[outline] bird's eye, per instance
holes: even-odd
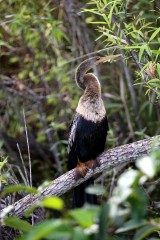
[[[97,61],[100,60],[100,57],[97,57],[96,59]]]

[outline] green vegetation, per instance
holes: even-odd
[[[159,225],[160,221],[159,215],[154,207],[149,206],[149,202],[155,203],[151,199],[156,193],[156,184],[154,185],[152,181],[153,178],[158,176],[160,172],[159,160],[160,156],[160,152],[155,152],[149,156],[139,159],[136,164],[137,170],[130,169],[121,174],[117,181],[117,185],[114,189],[112,196],[100,206],[93,206],[85,205],[82,209],[68,210],[65,208],[65,204],[61,198],[53,197],[47,197],[45,198],[27,212],[25,216],[28,217],[36,207],[45,207],[45,208],[59,211],[59,218],[56,217],[56,212],[53,213],[51,218],[43,221],[33,227],[28,221],[20,219],[16,217],[7,217],[7,213],[3,215],[3,224],[12,228],[19,230],[22,236],[18,239],[29,240],[52,239],[84,239],[88,240],[95,239],[99,240],[112,239],[130,239],[139,240],[144,239],[149,236],[154,236],[155,239],[159,239],[160,229]],[[31,189],[25,189],[21,185],[21,190],[25,190],[31,193]],[[144,163],[148,166],[147,171]],[[10,187],[10,193],[12,190]],[[46,217],[47,215],[47,209],[46,211]],[[153,239],[153,238],[146,238],[148,239]],[[16,190],[12,187],[14,191]]]
[[[145,0],[119,0],[75,1],[71,0],[57,1],[23,1],[7,0],[1,1],[0,16],[0,157],[1,209],[13,203],[28,193],[34,193],[67,170],[67,133],[81,92],[76,86],[74,79],[75,68],[81,61],[91,55],[122,54],[123,60],[104,64],[95,69],[102,84],[102,94],[107,112],[110,128],[106,148],[111,148],[159,134],[160,130],[160,56],[160,21],[159,16],[160,6],[158,0],[151,1]],[[113,182],[113,169],[96,178],[97,185],[102,187],[103,196],[99,198],[100,206],[86,206],[82,209],[68,210],[71,205],[71,196],[69,192],[60,198],[53,197],[42,200],[37,206],[46,208],[45,219],[39,219],[40,223],[31,225],[32,220],[27,218],[22,220],[15,217],[2,216],[3,226],[0,235],[3,239],[97,239],[125,240],[158,239],[160,234],[159,191],[160,185],[158,175],[160,171],[158,163],[160,156],[160,152],[154,152],[149,157],[138,160],[136,164],[137,169],[126,168],[118,171]]]

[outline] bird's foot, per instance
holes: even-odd
[[[94,159],[94,168],[100,167],[101,163],[100,165],[100,160],[96,159],[95,161]]]
[[[95,169],[95,168],[100,166],[100,162],[97,160],[90,160],[85,163],[85,164],[88,169],[93,169],[91,170]]]
[[[90,160],[85,163],[85,164],[88,169],[94,169],[94,160]]]
[[[75,180],[79,180],[80,178],[84,178],[87,173],[88,169],[85,164],[86,163],[83,163],[79,161],[77,166],[76,169]]]

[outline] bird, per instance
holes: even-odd
[[[76,167],[75,179],[77,180],[84,177],[89,169],[94,169],[99,166],[100,163],[96,160],[97,156],[103,152],[105,147],[106,140],[107,134],[109,129],[107,116],[103,101],[101,95],[101,87],[100,82],[96,76],[92,73],[88,73],[89,70],[100,63],[103,63],[109,60],[113,60],[119,58],[120,55],[111,55],[106,57],[95,56],[88,59],[82,62],[78,67],[75,73],[75,80],[78,87],[84,91],[83,95],[80,98],[76,110],[74,117],[70,126],[69,132],[68,143],[68,171]],[[97,204],[97,199],[95,195],[91,194],[87,194],[85,191],[86,187],[94,183],[94,179],[90,178],[73,189],[73,193],[72,208],[81,208],[86,202],[90,204]]]

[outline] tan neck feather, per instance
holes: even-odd
[[[101,121],[104,117],[105,117],[106,113],[105,109],[104,104],[101,98],[101,87],[98,79],[93,74],[89,73],[85,75],[85,79],[84,79],[86,84],[86,88],[84,93],[80,99],[77,107],[76,112],[83,116],[85,119],[90,121],[97,122]]]
[[[84,76],[84,80],[86,88],[85,89],[84,96],[86,95],[87,97],[91,96],[90,97],[98,96],[96,97],[101,97],[101,87],[100,83],[98,79],[94,74],[90,73],[89,73]]]
[[[76,111],[79,114],[85,118],[86,120],[96,122],[94,123],[99,122],[104,118],[106,114],[106,110],[105,109],[104,104],[101,98],[97,99],[97,101],[91,103],[90,101],[83,101],[83,96],[82,96],[79,101]]]

